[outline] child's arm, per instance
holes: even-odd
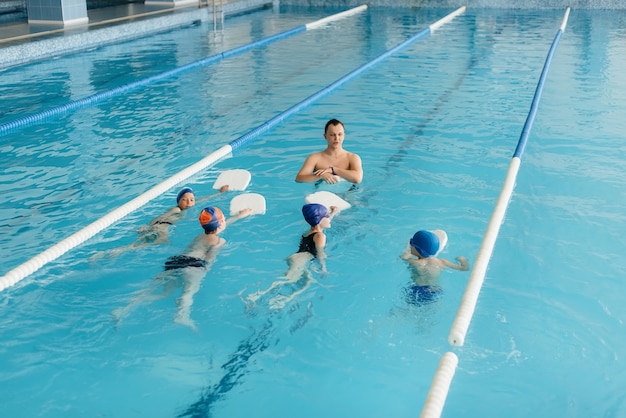
[[[465,271],[469,269],[469,264],[466,257],[462,256],[460,256],[455,259],[459,261],[459,264],[452,263],[447,260],[443,259],[439,259],[445,266],[458,270]]]
[[[409,246],[408,244],[404,252],[401,256],[401,258],[408,261],[411,257],[412,256],[410,248],[410,244]]]
[[[221,194],[229,190],[229,186],[227,185],[223,185],[219,190],[219,192],[214,194],[203,197],[200,198],[196,200],[196,203],[199,203],[210,199],[220,195]]]
[[[182,211],[177,205],[166,212],[158,216],[150,221],[149,225],[151,226],[160,223],[174,223],[179,220],[179,215]]]
[[[326,255],[324,251],[325,246],[326,242],[326,237],[324,233],[318,232],[313,238],[316,248],[317,254],[317,258],[322,268],[322,273],[327,273],[326,265],[325,261]]]
[[[239,211],[239,213],[235,215],[230,217],[226,222],[227,226],[239,219],[241,219],[248,216],[252,213],[252,209],[250,208],[246,208],[248,209],[243,209]]]

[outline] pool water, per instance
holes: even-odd
[[[624,264],[619,261],[626,245],[621,226],[625,175],[623,171],[626,98],[622,69],[626,63],[624,13],[573,10],[553,61],[513,193],[464,347],[451,349],[446,339],[470,273],[448,270],[439,279],[444,294],[437,302],[418,307],[407,305],[402,294],[411,277],[401,255],[416,229],[445,229],[450,239],[442,257],[452,260],[459,255],[475,258],[532,101],[541,69],[565,11],[469,10],[432,34],[408,46],[250,142],[246,147],[187,181],[201,195],[210,194],[213,181],[224,170],[241,167],[253,173],[248,191],[262,194],[267,199],[267,213],[238,221],[223,233],[228,243],[208,273],[192,307],[198,331],[173,323],[176,295],[137,308],[116,328],[110,314],[148,286],[169,256],[181,253],[198,232],[198,205],[173,229],[170,243],[89,262],[95,253],[133,242],[138,228],[173,205],[177,189],[155,200],[0,294],[2,316],[0,352],[3,416],[227,417],[244,416],[412,417],[418,415],[442,353],[452,350],[460,357],[443,416],[490,417],[626,417],[624,397]],[[452,11],[441,9],[371,9],[366,12],[114,98],[4,135],[1,140],[0,252],[6,272],[230,141],[234,140],[397,45]],[[144,78],[327,16],[341,10],[285,8],[227,19],[223,36],[214,36],[211,25],[200,25],[2,72],[0,124]],[[334,219],[328,234],[328,275],[313,274],[316,282],[281,310],[270,309],[268,296],[252,307],[241,300],[279,278],[306,227],[299,209],[314,186],[292,181],[307,154],[324,148],[323,125],[332,116],[345,122],[347,149],[361,155],[366,175],[360,188],[343,196],[354,205]],[[234,191],[213,199],[212,204],[227,209]],[[280,290],[285,296],[301,287],[300,283]]]

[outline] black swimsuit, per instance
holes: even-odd
[[[165,263],[165,271],[185,268],[190,267],[194,267],[205,268],[207,264],[205,260],[185,255],[179,255],[175,256],[169,257]]]
[[[315,232],[307,236],[302,235],[301,240],[299,246],[298,252],[308,252],[314,256],[315,258],[317,255],[317,249],[313,238],[314,236],[317,232]]]

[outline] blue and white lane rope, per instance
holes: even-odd
[[[503,188],[493,213],[471,274],[458,312],[453,323],[448,339],[449,343],[454,346],[462,346],[472,317],[486,270],[504,214],[512,193],[515,181],[529,133],[535,118],[545,79],[554,53],[565,28],[571,7],[567,7],[563,21],[552,44],[543,69],[528,116],[509,167]],[[447,352],[442,357],[424,404],[420,418],[440,418],[458,362],[457,356],[451,352]]]
[[[567,7],[563,21],[556,35],[546,59],[525,124],[506,175],[505,181],[488,225],[462,299],[448,337],[448,342],[453,346],[463,346],[469,325],[472,318],[487,269],[490,258],[512,194],[524,151],[530,131],[536,115],[544,84],[555,51],[565,29],[570,11],[570,7]]]
[[[444,407],[448,392],[458,364],[458,358],[453,352],[446,352],[441,358],[430,388],[425,401],[420,418],[431,418],[440,417]]]
[[[379,56],[373,60],[359,67],[322,89],[273,118],[232,142],[233,149],[243,145],[249,140],[268,130],[300,110],[317,100],[325,96],[342,85],[351,80],[373,66],[423,37],[429,34],[444,23],[449,21],[453,18],[465,11],[466,7],[462,6],[454,12],[433,24],[426,29]]]
[[[467,7],[463,6],[423,31],[380,56],[374,60],[358,68],[320,91],[238,138],[232,141],[191,166],[173,176],[101,218],[10,271],[0,278],[0,291],[14,285],[39,269],[95,235],[120,219],[204,169],[227,157],[252,139],[257,137],[314,101],[328,94],[333,90],[400,49],[419,39],[441,25],[441,22],[446,22],[464,11]]]
[[[26,116],[0,125],[0,136],[17,131],[21,128],[45,121],[52,118],[80,109],[93,106],[107,99],[124,94],[137,89],[199,67],[210,65],[224,59],[244,53],[254,48],[258,48],[295,35],[305,31],[319,28],[328,23],[360,12],[368,8],[366,4],[358,7],[303,25],[257,41],[210,56],[156,75],[101,92],[43,111]]]

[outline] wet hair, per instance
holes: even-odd
[[[328,127],[332,125],[335,126],[340,125],[345,128],[344,124],[340,121],[337,119],[331,119],[325,124],[324,134],[326,134],[328,130]]]

